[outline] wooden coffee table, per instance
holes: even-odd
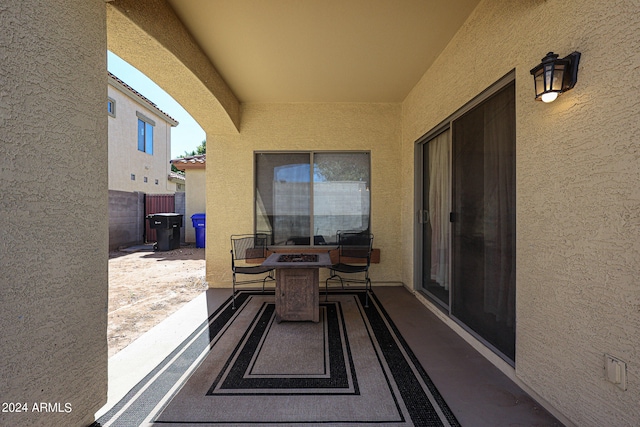
[[[274,267],[276,271],[275,303],[276,307],[276,321],[308,321],[319,322],[319,268],[331,267],[331,260],[328,253],[298,253],[294,254],[275,253],[271,255],[263,262],[262,266]]]

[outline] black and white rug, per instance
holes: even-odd
[[[230,300],[214,313],[178,348],[113,408],[97,421],[103,426],[174,425],[188,426],[301,425],[351,426],[356,425],[397,426],[459,426],[458,422],[374,295],[370,295],[369,308],[364,307],[365,293],[357,291],[330,293],[328,302],[320,302],[320,322],[275,322],[274,294],[244,291],[236,299],[237,310],[232,309]]]

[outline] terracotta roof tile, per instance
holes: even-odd
[[[178,169],[191,168],[204,168],[206,165],[206,153],[201,155],[189,156],[188,157],[173,159],[169,162],[175,165]]]
[[[178,163],[187,164],[206,163],[206,154],[201,154],[203,155],[188,156],[188,157],[179,158],[171,160],[171,163],[176,164]]]
[[[181,181],[183,184],[185,181],[185,176],[182,174],[177,173],[173,172],[170,172],[168,176],[169,180],[177,181]]]

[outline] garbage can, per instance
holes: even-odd
[[[206,224],[206,213],[197,213],[191,216],[193,226],[195,229],[196,244],[196,248],[205,248]]]
[[[156,230],[157,242],[154,246],[154,250],[161,251],[166,251],[180,248],[180,230],[183,220],[183,215],[175,213],[155,213],[147,216],[151,228]]]

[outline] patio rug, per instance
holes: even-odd
[[[397,426],[459,426],[458,422],[374,295],[370,294],[369,307],[364,307],[365,293],[357,291],[330,293],[328,302],[321,301],[319,322],[275,322],[274,294],[244,291],[236,298],[237,310],[232,310],[230,299],[118,404],[97,421],[103,426],[174,425],[242,426],[247,425],[315,425],[345,426],[356,425]]]

